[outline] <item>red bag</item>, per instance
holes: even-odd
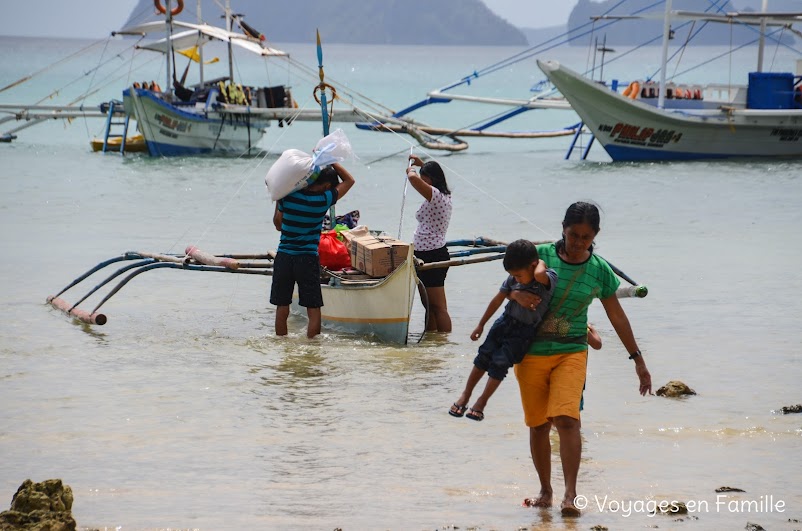
[[[351,259],[346,244],[338,239],[336,231],[332,230],[321,234],[319,246],[320,265],[332,270],[338,270],[351,267]]]

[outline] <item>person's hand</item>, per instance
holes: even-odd
[[[509,296],[511,300],[516,302],[525,308],[532,310],[540,303],[541,297],[529,292],[516,290],[511,292]]]
[[[648,394],[652,395],[652,385],[650,373],[643,359],[639,356],[636,360],[636,373],[639,379],[639,391],[642,396]]]
[[[477,341],[481,336],[483,332],[483,327],[484,326],[480,325],[475,328],[470,337],[472,341]]]
[[[413,155],[409,155],[409,159],[412,163],[413,166],[419,166],[419,167],[423,165],[423,161],[417,156]]]

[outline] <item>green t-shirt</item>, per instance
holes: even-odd
[[[603,299],[615,294],[620,282],[606,261],[592,254],[588,260],[581,264],[568,264],[559,257],[554,243],[538,245],[538,251],[541,259],[558,274],[558,281],[548,310],[537,331],[537,335],[528,353],[535,355],[551,355],[575,352],[587,349],[587,310],[594,298]]]

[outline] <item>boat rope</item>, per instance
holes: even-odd
[[[257,164],[252,165],[242,172],[242,176],[236,189],[229,197],[214,217],[210,220],[202,227],[200,235],[190,244],[199,248],[211,229],[224,214],[233,202],[241,193],[246,184],[251,180],[259,168],[266,162],[269,155],[279,145],[287,131],[287,128],[280,128],[281,132],[275,137],[271,146],[257,156]],[[191,227],[188,227],[172,244],[166,252],[169,253],[178,247],[179,243],[184,241]],[[310,95],[305,101],[303,106],[298,109],[298,113],[302,112],[311,104],[312,98]],[[247,156],[249,152],[243,152],[236,159],[240,159]]]
[[[46,66],[41,69],[23,77],[1,88],[0,89],[0,93],[26,82],[60,64],[67,61],[71,60],[87,51],[93,47],[104,41],[96,41],[83,48],[57,61]]]
[[[400,211],[400,215],[397,240],[401,240],[402,230],[404,215],[405,205],[409,180],[405,174],[404,181],[404,185],[401,206]],[[407,169],[412,167],[413,162],[411,158],[413,154],[413,149],[414,148],[410,147],[408,160]]]

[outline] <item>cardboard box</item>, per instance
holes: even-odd
[[[410,244],[388,237],[363,236],[350,239],[349,251],[351,255],[352,265],[355,269],[360,270],[373,277],[383,277],[388,275],[406,260]]]

